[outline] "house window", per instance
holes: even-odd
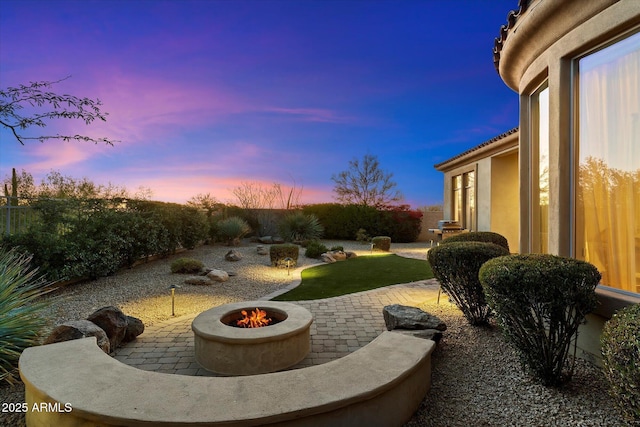
[[[640,294],[640,96],[640,33],[636,33],[614,44],[578,60],[578,107],[576,219],[576,255],[595,265],[602,273],[602,284]]]
[[[475,172],[472,171],[459,175],[453,177],[453,219],[459,222],[463,228],[474,231],[476,228],[475,221]]]
[[[549,229],[549,90],[546,84],[531,96],[532,128],[532,149],[531,180],[533,187],[531,193],[532,197],[531,204],[535,210],[531,218],[532,226],[531,246],[533,252],[548,253]]]

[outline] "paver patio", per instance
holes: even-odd
[[[290,369],[295,369],[325,363],[345,356],[369,343],[386,329],[382,313],[383,307],[391,304],[418,305],[430,300],[436,301],[439,287],[435,278],[411,283],[395,285],[363,292],[325,299],[293,302],[306,308],[313,314],[314,320],[311,326],[311,351],[303,361]],[[188,315],[165,321],[149,327],[134,341],[116,351],[115,358],[123,363],[144,370],[184,375],[217,376],[198,365],[195,359],[191,322],[197,315]],[[273,295],[263,298],[270,299]]]

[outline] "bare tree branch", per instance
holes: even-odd
[[[60,95],[43,89],[47,89],[69,77],[63,79],[51,81],[32,82],[28,85],[21,85],[0,90],[0,125],[10,130],[18,142],[23,145],[28,140],[38,140],[42,142],[46,140],[53,139],[84,141],[112,145],[117,141],[106,138],[98,138],[82,135],[53,135],[27,136],[19,132],[34,126],[46,128],[49,120],[62,118],[69,119],[80,119],[88,125],[96,120],[105,121],[108,113],[102,112],[100,108],[102,104],[99,99],[80,98],[69,94]],[[27,105],[33,107],[41,107],[53,110],[24,115],[19,112]]]

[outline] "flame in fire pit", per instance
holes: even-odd
[[[248,315],[246,310],[242,310],[241,313],[244,316],[236,323],[238,327],[247,328],[257,328],[269,325],[272,321],[272,319],[267,317],[267,312],[256,307],[256,310],[251,312],[251,315]]]

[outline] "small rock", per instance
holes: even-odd
[[[345,252],[347,259],[350,259],[358,257],[356,256],[358,255],[354,252],[349,251]]]
[[[213,269],[208,273],[206,277],[214,281],[219,282],[223,282],[228,281],[229,277],[228,273],[222,270],[217,269]]]
[[[126,315],[119,309],[113,306],[108,306],[100,309],[90,315],[87,319],[88,320],[94,323],[105,331],[109,339],[111,347],[111,351],[115,351],[122,341],[126,333],[128,322]]]
[[[285,240],[281,237],[273,237],[272,239],[274,244],[280,244],[285,243]]]
[[[184,282],[185,284],[201,286],[212,285],[213,283],[214,282],[207,277],[205,276],[192,276],[187,278]]]
[[[105,331],[94,323],[88,320],[78,320],[74,321],[68,321],[56,327],[43,343],[48,344],[67,341],[77,339],[93,336],[96,337],[97,344],[105,353],[109,354],[111,347],[109,339]]]
[[[135,340],[137,336],[141,335],[144,331],[144,326],[143,321],[135,317],[127,315],[128,324],[123,342],[129,342]]]
[[[228,261],[236,262],[242,259],[242,254],[236,250],[231,250],[226,253],[225,258]]]
[[[416,307],[404,306],[405,305],[394,304],[383,307],[383,316],[388,330],[403,329],[417,330],[418,329],[435,329],[441,331],[447,330],[446,324],[437,317],[430,314]]]
[[[269,254],[269,250],[263,246],[262,245],[258,245],[256,248],[258,254],[261,255],[267,255]]]

